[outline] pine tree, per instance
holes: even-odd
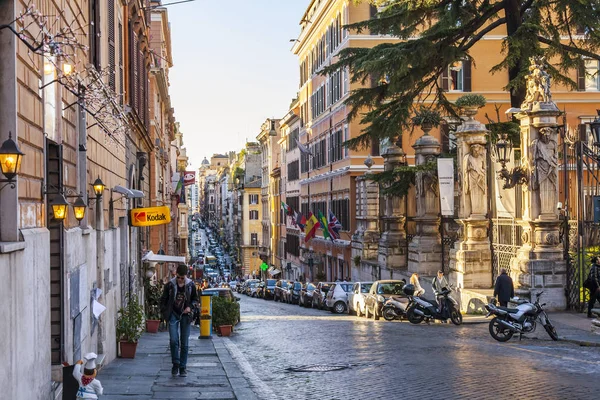
[[[349,25],[349,29],[360,33],[367,30],[373,34],[384,34],[400,38],[399,42],[381,44],[372,48],[348,48],[341,51],[339,61],[323,72],[328,73],[346,66],[350,68],[353,82],[361,82],[365,87],[352,92],[346,104],[351,107],[350,119],[359,116],[365,127],[361,135],[348,141],[347,145],[354,149],[369,146],[372,139],[395,138],[403,130],[410,129],[410,117],[414,112],[415,103],[427,97],[438,107],[454,112],[439,83],[439,77],[448,66],[458,61],[470,58],[469,51],[487,34],[496,28],[507,33],[503,45],[503,59],[489,73],[508,73],[509,82],[505,90],[510,91],[511,105],[518,108],[525,97],[524,78],[528,71],[530,57],[543,56],[552,62],[547,69],[554,81],[575,89],[576,83],[568,77],[568,72],[580,66],[584,57],[599,60],[598,50],[600,46],[600,0],[372,0],[381,9],[373,19]]]

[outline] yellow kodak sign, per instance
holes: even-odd
[[[130,226],[139,227],[155,226],[158,225],[167,224],[171,222],[170,213],[169,207],[165,206],[160,207],[138,208],[130,210],[129,218]]]

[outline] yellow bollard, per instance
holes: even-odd
[[[212,336],[212,295],[205,295],[201,295],[200,312],[200,334],[199,339],[210,339]]]

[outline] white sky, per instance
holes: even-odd
[[[198,0],[193,2],[168,6],[171,29],[174,67],[170,70],[170,93],[176,121],[180,122],[184,142],[191,165],[189,170],[198,168],[204,156],[209,158],[212,154],[240,150],[246,141],[254,141],[264,120],[271,117],[280,118],[286,114],[291,100],[297,95],[299,79],[298,60],[291,50],[293,44],[289,40],[296,38],[300,31],[299,22],[310,0],[240,0],[220,1]],[[176,0],[163,0],[164,5]]]

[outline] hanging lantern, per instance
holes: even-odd
[[[96,197],[98,197],[102,196],[105,186],[99,176],[94,182],[92,185],[95,193],[96,195]]]
[[[4,176],[11,182],[19,172],[21,164],[23,154],[19,149],[15,142],[12,138],[11,132],[9,132],[9,138],[3,142],[0,148],[0,164],[1,170]]]

